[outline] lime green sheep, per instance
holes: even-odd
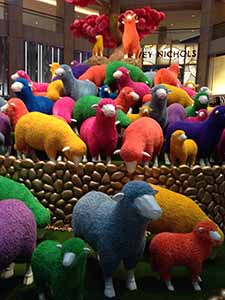
[[[187,117],[194,117],[196,116],[196,112],[200,110],[201,109],[207,109],[209,102],[209,95],[207,93],[203,92],[199,92],[194,98],[194,104],[187,107],[185,108]]]
[[[43,300],[47,299],[45,292],[48,287],[52,294],[51,296],[55,300],[83,300],[85,292],[84,283],[85,273],[86,269],[87,253],[90,250],[85,247],[84,241],[78,238],[72,238],[61,244],[51,240],[43,241],[34,251],[32,257],[32,266],[34,281],[37,287],[38,291],[39,300]]]
[[[130,76],[133,81],[138,82],[143,82],[152,87],[153,83],[144,73],[139,67],[134,66],[130,64],[119,61],[117,61],[107,64],[106,69],[106,78],[104,82],[104,84],[106,84],[110,86],[116,84],[116,80],[114,79],[113,74],[119,67],[124,67],[130,71]]]
[[[84,96],[79,99],[76,103],[75,108],[74,106],[73,118],[77,121],[77,125],[79,126],[88,118],[96,115],[96,110],[91,106],[94,104],[98,104],[98,102],[102,99],[99,97],[93,96],[89,95],[91,96]],[[127,115],[121,110],[119,110],[121,109],[117,110],[117,120],[119,123],[121,127],[126,128],[131,122]]]
[[[23,184],[14,181],[5,177],[1,176],[0,177],[0,200],[7,199],[16,199],[21,200],[26,204],[28,208],[30,208],[35,218],[37,225],[38,228],[43,228],[49,224],[50,222],[50,214],[49,210],[44,207]]]

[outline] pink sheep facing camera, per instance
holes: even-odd
[[[85,120],[82,124],[80,130],[80,137],[87,145],[92,158],[93,163],[100,160],[100,153],[106,154],[107,163],[111,163],[111,157],[117,145],[118,139],[118,133],[116,127],[116,123],[117,107],[113,99],[104,98],[97,104],[92,105],[92,108],[96,108],[96,117],[91,117]]]

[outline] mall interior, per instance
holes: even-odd
[[[225,300],[225,31],[225,0],[0,0],[0,300]]]

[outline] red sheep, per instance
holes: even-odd
[[[207,109],[201,109],[195,113],[198,115],[194,117],[189,117],[185,118],[185,121],[194,122],[200,122],[205,121],[208,117],[208,113]]]
[[[83,73],[79,78],[79,80],[89,80],[96,84],[98,87],[102,85],[105,79],[106,73],[106,65],[104,64],[100,65],[91,66],[85,73]]]
[[[123,144],[121,149],[114,152],[116,154],[120,153],[121,158],[123,159],[126,165],[128,172],[131,173],[135,172],[137,164],[143,161],[147,164],[152,158],[155,158],[155,165],[157,165],[157,157],[160,153],[163,142],[163,132],[158,122],[151,118],[147,117],[142,117],[129,125],[125,131],[123,137]]]
[[[134,107],[136,103],[139,99],[139,95],[136,93],[135,93],[133,89],[129,87],[124,87],[120,92],[116,99],[114,100],[117,106],[118,107],[123,111],[126,113],[131,113],[130,108]]]
[[[179,70],[180,68],[178,64],[171,64],[171,66],[167,68],[162,68],[156,72],[156,74],[154,78],[154,85],[163,84],[163,83],[175,86],[178,86],[178,80]]]
[[[122,22],[124,25],[124,30],[123,34],[122,41],[124,52],[124,58],[127,58],[132,56],[134,59],[139,57],[141,51],[140,42],[140,38],[138,32],[137,33],[136,23],[138,23],[138,21],[136,18],[136,14],[131,10],[127,10],[124,15],[125,17],[123,21]]]
[[[202,280],[199,276],[202,270],[202,264],[210,255],[212,251],[212,247],[222,241],[221,235],[217,232],[217,228],[215,224],[208,220],[204,220],[199,222],[191,233],[172,233],[166,232],[156,235],[152,240],[149,247],[151,260],[151,265],[153,270],[159,273],[161,278],[165,283],[167,287],[170,291],[174,291],[174,288],[170,280],[170,273],[174,265],[186,266],[192,274],[192,283],[195,290],[197,291],[201,290],[199,283]]]

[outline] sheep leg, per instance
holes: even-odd
[[[12,147],[11,146],[7,146],[6,149],[6,151],[5,156],[9,156],[11,153],[11,152]]]
[[[32,284],[34,280],[33,279],[33,274],[32,269],[30,265],[29,264],[24,278],[23,284],[24,282],[24,285],[30,285]]]
[[[156,167],[158,167],[159,166],[158,161],[158,157],[156,155],[155,157],[153,166]]]
[[[14,269],[15,263],[11,263],[9,266],[2,271],[1,278],[7,279],[12,277],[14,274]]]
[[[204,159],[200,159],[199,162],[199,163],[201,167],[205,167],[206,165]]]
[[[192,281],[192,284],[195,291],[201,291],[201,288],[199,284],[198,279],[196,281]]]
[[[166,165],[170,165],[171,163],[169,159],[169,155],[166,153],[164,153],[164,157],[165,163]]]
[[[136,55],[135,52],[132,56],[133,59],[136,59]]]
[[[44,294],[45,293],[40,293],[38,296],[39,300],[46,300],[46,298]]]
[[[165,281],[165,283],[169,291],[174,291],[175,290],[170,280],[166,280],[168,281]]]
[[[106,163],[109,164],[111,163],[111,156],[107,156],[106,159]]]
[[[128,54],[124,54],[124,59],[128,59]]]
[[[98,162],[101,162],[101,156],[99,152],[98,157]]]
[[[19,151],[17,151],[17,158],[20,159],[26,159],[26,155],[23,153]]]
[[[112,277],[109,277],[105,279],[105,286],[104,295],[109,298],[111,298],[115,297],[115,292],[113,284]]]
[[[134,270],[129,270],[128,272],[128,276],[126,285],[127,287],[130,291],[137,290],[137,287],[135,277]]]
[[[86,163],[87,163],[88,159],[87,161],[87,156],[85,155],[83,155],[83,162]]]
[[[206,166],[210,166],[210,163],[208,158],[205,159],[206,165]]]
[[[198,277],[198,282],[202,282],[203,281],[201,277],[199,275]]]

